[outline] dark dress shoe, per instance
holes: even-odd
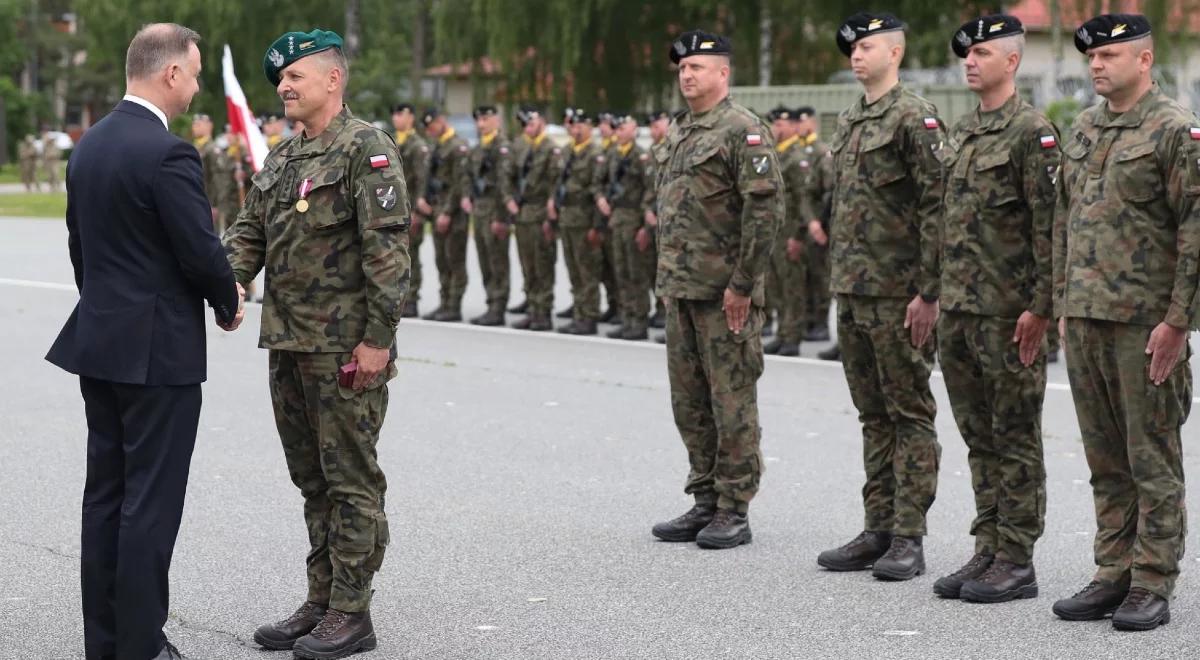
[[[607,310],[599,319],[599,323],[610,323],[617,319],[619,313],[615,306],[610,306]]]
[[[572,319],[574,316],[574,306],[572,305],[565,309],[555,314],[555,318],[564,319]]]
[[[1170,622],[1169,603],[1167,599],[1152,593],[1140,587],[1133,587],[1129,592],[1125,599],[1112,615],[1112,624],[1115,629],[1126,631],[1147,631]]]
[[[697,504],[683,514],[669,521],[656,524],[652,529],[652,535],[661,540],[671,542],[690,542],[696,540],[697,534],[711,522],[716,512],[715,505],[706,506]]]
[[[421,319],[430,321],[437,320],[437,316],[443,312],[445,308],[439,307],[434,310],[425,314],[426,315],[421,316]]]
[[[960,596],[965,601],[979,603],[999,603],[1019,599],[1037,597],[1039,589],[1033,564],[1023,566],[1003,559],[995,559],[989,568],[978,577],[967,581],[962,585]]]
[[[657,329],[661,329],[665,328],[666,318],[663,312],[656,311],[649,319],[649,327]]]
[[[1070,598],[1062,599],[1053,604],[1052,611],[1059,617],[1068,620],[1076,621],[1099,620],[1114,612],[1122,603],[1130,591],[1128,578],[1120,583],[1114,583],[1109,581],[1093,580],[1083,589]]]
[[[822,360],[831,361],[840,361],[841,357],[839,345],[835,345],[818,353],[818,358]]]
[[[514,307],[508,308],[507,312],[515,314],[524,314],[528,313],[528,301],[523,301]]]
[[[184,660],[184,656],[183,656],[168,640],[160,651],[152,660]]]
[[[418,307],[416,302],[410,302],[405,303],[402,313],[402,318],[416,318],[418,315]]]
[[[955,599],[960,598],[960,592],[964,583],[978,577],[984,573],[994,560],[994,555],[975,553],[966,564],[952,574],[940,578],[933,584],[933,590],[939,597]]]
[[[617,328],[606,333],[605,334],[606,337],[612,339],[622,339],[626,331],[625,326],[618,326]]]
[[[800,348],[798,343],[782,343],[776,353],[777,355],[785,357],[798,357],[800,354]]]
[[[823,341],[827,341],[831,338],[829,330],[826,326],[820,325],[810,327],[804,338],[807,341],[819,342]]]
[[[783,345],[782,340],[778,338],[762,346],[764,354],[771,354],[769,355],[777,354]]]
[[[891,545],[887,552],[880,558],[874,562],[872,574],[876,579],[888,581],[902,581],[914,578],[925,572],[925,565],[922,540],[920,537],[897,536],[893,537]]]
[[[462,321],[461,311],[456,309],[442,309],[437,312],[433,319],[434,320],[440,322],[458,322]]]
[[[752,535],[747,515],[728,510],[718,510],[710,523],[699,532],[696,537],[696,542],[699,547],[706,549],[728,549],[752,542]]]
[[[510,327],[517,329],[527,330],[531,328],[533,321],[532,317],[527,317],[519,320],[512,323]]]
[[[369,612],[349,613],[329,608],[322,620],[312,632],[296,641],[293,651],[295,657],[312,660],[330,660],[346,657],[355,653],[376,649],[377,643]]]
[[[542,317],[534,318],[533,319],[528,327],[529,330],[534,331],[549,331],[553,329],[553,323],[547,315]]]
[[[281,621],[261,626],[256,630],[253,637],[255,642],[266,649],[275,650],[291,650],[298,639],[310,633],[321,621],[326,613],[326,606],[311,602],[305,602],[289,617]]]
[[[886,553],[892,541],[892,534],[888,532],[879,532],[863,531],[851,541],[837,548],[821,552],[817,559],[818,565],[832,571],[859,571],[871,568],[875,561]]]
[[[596,320],[577,320],[568,325],[562,327],[558,329],[559,333],[575,335],[593,335],[597,334]]]

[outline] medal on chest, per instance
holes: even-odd
[[[298,193],[300,198],[295,205],[295,209],[300,213],[305,213],[309,210],[310,206],[307,196],[311,191],[314,183],[312,178],[306,178],[299,184]]]

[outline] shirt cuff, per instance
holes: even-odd
[[[383,348],[390,349],[395,342],[396,328],[379,323],[375,321],[368,321],[363,341],[370,346],[376,348]]]

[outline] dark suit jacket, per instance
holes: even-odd
[[[194,147],[170,133],[149,109],[125,100],[116,109],[86,132],[70,156],[67,171],[69,252],[81,298],[45,359],[71,373],[111,382],[146,385],[188,385],[206,380],[206,328],[203,300],[207,300],[223,323],[232,320],[238,304],[233,273],[213,227],[209,203],[204,193],[200,158]]]

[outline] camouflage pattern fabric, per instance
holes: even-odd
[[[833,187],[833,159],[829,146],[819,140],[816,134],[811,134],[803,148],[803,157],[799,163],[805,173],[800,200],[800,213],[802,221],[797,239],[806,242],[805,258],[806,272],[805,287],[804,326],[828,326],[832,300],[831,283],[831,267],[828,242],[822,246],[813,239],[808,230],[808,223],[815,219],[821,221],[828,236],[829,230],[828,213]]]
[[[596,177],[595,170],[606,165],[607,159],[598,143],[590,141],[569,147],[560,177],[561,193],[556,203],[559,217],[557,224],[560,229],[564,255],[571,284],[575,321],[596,321],[600,315],[600,295],[599,288],[603,274],[603,249],[589,244],[586,238],[589,229],[605,229],[606,222],[595,206],[593,182]]]
[[[554,240],[545,240],[541,226],[548,218],[546,210],[547,202],[554,194],[562,167],[563,150],[555,145],[543,134],[534,140],[522,135],[514,168],[518,183],[516,189],[521,208],[516,220],[516,237],[519,257],[522,268],[526,298],[531,316],[549,318],[552,312],[557,246]]]
[[[645,211],[653,208],[654,194],[650,154],[632,142],[626,147],[615,145],[608,163],[607,187],[597,192],[606,198],[613,210],[609,219],[610,239],[614,255],[615,276],[619,292],[621,319],[624,325],[635,330],[644,330],[650,310],[650,290],[653,274],[648,268],[647,256],[637,248],[636,236],[645,223]]]
[[[807,224],[802,214],[801,201],[804,190],[805,169],[801,165],[804,149],[797,144],[799,138],[793,137],[776,146],[785,188],[785,212],[776,238],[767,279],[767,306],[778,314],[778,336],[783,342],[799,344],[803,340],[805,316],[807,265],[803,254],[796,262],[789,258],[787,251],[787,239],[801,236],[801,227]]]
[[[465,141],[454,133],[453,129],[447,128],[433,147],[427,179],[426,201],[434,208],[435,216],[442,214],[448,215],[451,220],[449,231],[442,233],[433,230],[435,261],[439,276],[440,288],[440,308],[458,311],[468,283],[466,256],[469,231],[469,216],[461,210],[461,200],[469,195],[470,185],[468,160],[470,150]]]
[[[472,223],[477,254],[489,309],[502,309],[507,306],[510,288],[509,238],[507,234],[500,240],[490,228],[493,221],[509,224],[509,213],[505,205],[515,197],[513,186],[513,154],[507,139],[496,133],[482,138],[480,143],[471,152],[467,167],[471,186],[470,190],[473,203]]]
[[[403,175],[407,186],[408,198],[413,205],[412,212],[416,215],[415,200],[422,197],[427,187],[426,177],[428,173],[430,154],[430,146],[414,129],[403,133],[397,133],[395,137],[401,159]],[[422,267],[420,257],[420,248],[425,236],[427,223],[423,221],[417,230],[410,233],[410,243],[409,250],[411,266],[411,275],[408,302],[419,302],[422,280]],[[430,218],[421,218],[426,222]]]

